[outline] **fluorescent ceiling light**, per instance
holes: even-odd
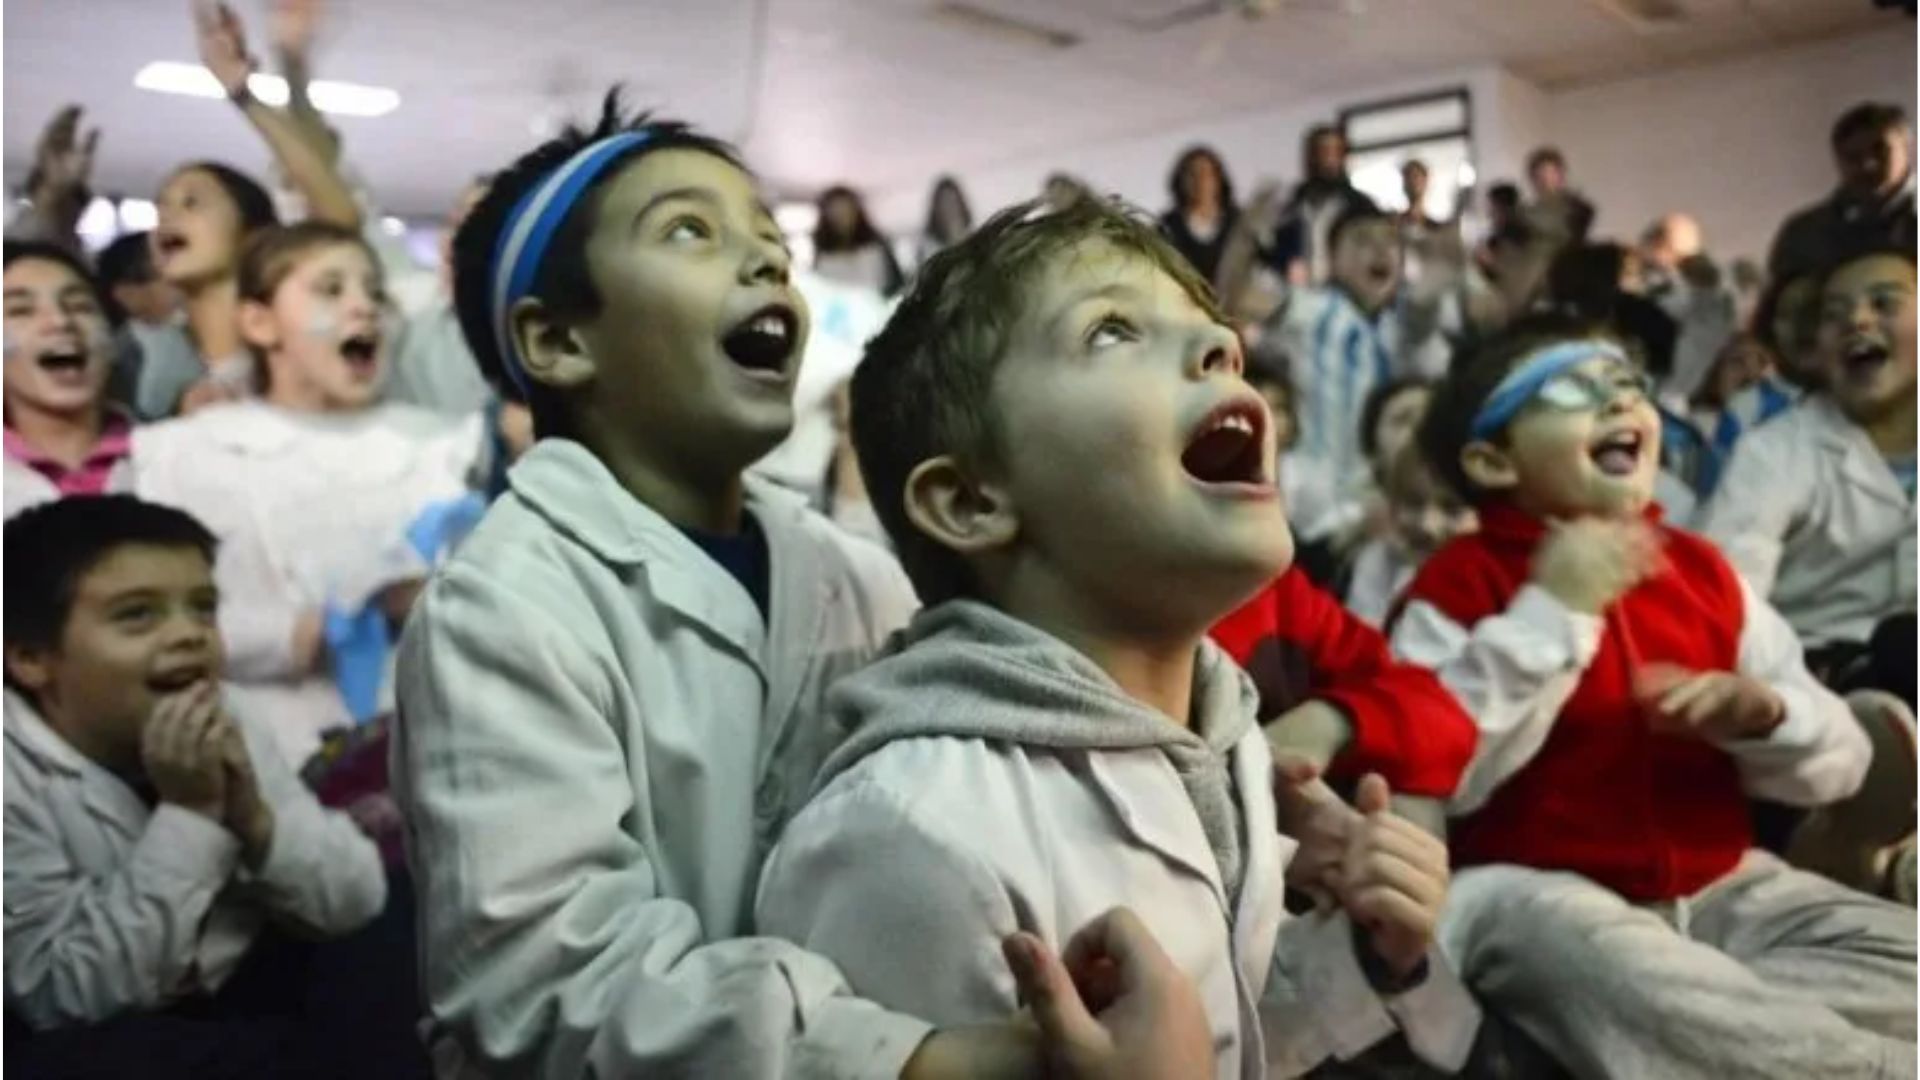
[[[392,89],[326,80],[315,80],[309,84],[309,97],[317,110],[337,115],[375,117],[390,113],[400,105],[400,94]],[[227,94],[212,73],[200,65],[156,60],[147,64],[135,74],[135,87],[155,92],[214,99],[226,98]],[[284,106],[290,94],[285,80],[275,75],[256,73],[249,77],[249,90],[267,105]]]

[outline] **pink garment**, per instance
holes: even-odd
[[[109,412],[104,421],[101,435],[80,465],[71,468],[43,453],[10,427],[4,429],[4,453],[7,458],[21,462],[45,476],[57,489],[61,497],[104,494],[113,470],[130,453],[132,424],[124,414]]]

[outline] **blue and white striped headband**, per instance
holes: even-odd
[[[1538,393],[1546,383],[1568,370],[1596,357],[1610,359],[1623,363],[1631,363],[1624,350],[1609,342],[1589,340],[1561,342],[1530,354],[1498,384],[1475,415],[1470,431],[1471,439],[1488,439],[1508,424]]]
[[[627,132],[603,138],[579,150],[519,200],[508,215],[494,254],[491,298],[496,344],[506,372],[524,397],[529,391],[527,376],[512,334],[509,315],[514,304],[529,294],[554,235],[582,195],[607,168],[653,138],[650,132]]]

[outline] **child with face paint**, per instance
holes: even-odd
[[[1457,875],[1440,936],[1470,984],[1583,1076],[1912,1075],[1915,930],[1912,913],[1788,865],[1753,845],[1750,798],[1819,806],[1857,791],[1873,751],[1847,704],[1812,678],[1791,628],[1712,543],[1664,524],[1651,508],[1661,432],[1645,378],[1616,342],[1555,317],[1521,320],[1460,363],[1438,388],[1420,434],[1431,461],[1480,514],[1480,531],[1447,544],[1421,567],[1392,626],[1395,650],[1434,669],[1480,727],[1480,743],[1450,806]]]
[[[384,618],[399,621],[446,537],[409,536],[411,529],[440,529],[430,510],[462,499],[481,461],[482,433],[478,414],[459,420],[379,399],[387,371],[386,301],[379,268],[358,234],[338,226],[306,223],[264,231],[250,241],[237,269],[238,322],[262,374],[259,397],[208,406],[194,415],[139,430],[135,435],[135,489],[145,498],[187,510],[208,525],[222,541],[217,571],[224,600],[221,614],[235,702],[272,719],[290,761],[306,761],[327,731],[370,719],[385,709],[381,692],[386,656]]]
[[[71,495],[93,495],[126,489],[130,481],[130,418],[105,404],[103,394],[115,359],[115,340],[97,283],[79,260],[63,249],[44,243],[6,244],[4,268],[4,499],[7,518],[32,505]]]
[[[945,1030],[858,998],[832,962],[788,942],[748,936],[761,863],[840,734],[828,727],[821,704],[829,683],[865,662],[917,604],[901,569],[881,549],[839,532],[791,495],[743,474],[790,432],[795,372],[810,322],[781,232],[732,148],[677,123],[625,117],[614,94],[593,129],[571,128],[499,172],[454,239],[454,294],[467,338],[488,376],[530,407],[537,438],[472,536],[428,586],[401,646],[394,784],[409,823],[409,861],[421,893],[423,985],[436,1052],[484,1072],[548,1078],[608,1075],[923,1077],[1037,1075],[1043,1036],[1009,1016],[980,1028]],[[1204,1027],[1191,989],[1129,918],[1100,921],[1073,954],[1119,958],[1137,1025],[1082,1018],[1066,1038],[1056,1019],[1083,1007],[1058,958],[1042,963],[1028,984],[1042,1030],[1056,1033],[1060,1061],[1103,1060]]]
[[[278,222],[272,195],[253,179],[227,165],[205,161],[183,165],[164,181],[156,199],[159,220],[151,234],[155,265],[162,279],[180,291],[186,321],[167,335],[148,335],[142,343],[145,354],[136,394],[137,411],[149,419],[188,413],[212,403],[241,399],[254,393],[254,359],[239,330],[238,259],[248,237]],[[263,104],[247,88],[257,64],[248,53],[244,28],[232,10],[212,0],[192,0],[192,13],[202,61],[268,147],[278,166],[301,192],[312,219],[355,229],[360,223],[360,207],[332,162],[305,137],[304,129],[286,111]]]

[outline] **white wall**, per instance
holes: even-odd
[[[1310,125],[1333,119],[1342,107],[1413,93],[1467,86],[1472,95],[1475,150],[1483,189],[1494,180],[1521,180],[1527,153],[1549,142],[1566,151],[1576,183],[1599,205],[1598,233],[1632,240],[1659,213],[1683,208],[1699,217],[1718,256],[1762,256],[1783,216],[1828,192],[1835,183],[1827,139],[1832,121],[1850,104],[1872,98],[1915,106],[1915,56],[1912,23],[1892,18],[1883,30],[1681,69],[1663,74],[1548,92],[1500,67],[1484,66],[1395,83],[1331,92],[1258,110],[1097,143],[1058,146],[1047,152],[961,170],[958,174],[978,216],[1014,200],[1036,196],[1047,173],[1063,169],[1157,212],[1167,206],[1166,175],[1179,151],[1193,142],[1211,143],[1223,154],[1243,200],[1266,178],[1295,183],[1300,177],[1299,139]],[[921,227],[932,175],[911,183],[868,192],[870,208],[881,227],[902,236]]]
[[[1045,177],[1056,170],[1076,175],[1103,193],[1118,194],[1157,213],[1170,205],[1167,177],[1177,155],[1191,143],[1207,143],[1223,154],[1240,200],[1247,201],[1262,181],[1279,180],[1287,190],[1302,176],[1300,139],[1312,125],[1336,120],[1339,109],[1382,99],[1467,86],[1473,95],[1477,141],[1485,102],[1500,98],[1502,72],[1491,66],[1291,101],[1268,108],[1095,143],[1055,147],[1043,156],[1028,156],[957,172],[978,219],[1005,204],[1039,195]],[[933,176],[929,175],[911,183],[867,192],[870,211],[879,227],[899,234],[915,231],[923,224]]]
[[[1547,97],[1550,137],[1567,155],[1574,181],[1599,207],[1596,234],[1632,240],[1660,213],[1683,209],[1701,219],[1711,250],[1724,259],[1742,255],[1763,258],[1780,221],[1794,210],[1829,193],[1836,182],[1828,142],[1832,122],[1849,106],[1867,99],[1893,101],[1914,113],[1916,67],[1913,23],[1895,18],[1886,29],[1640,78],[1561,91]]]

